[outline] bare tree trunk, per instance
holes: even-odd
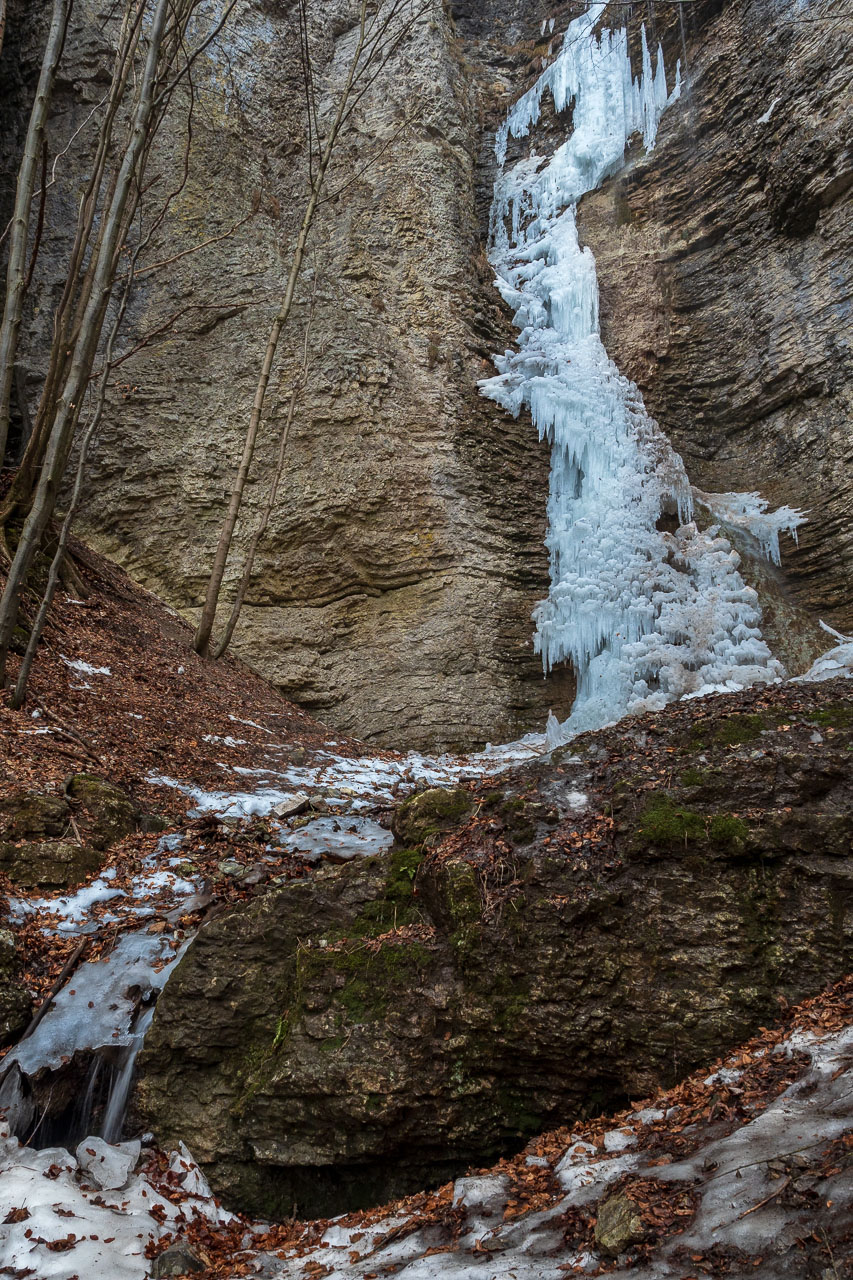
[[[2,50],[5,33],[6,21],[6,0],[0,0],[0,54]]]
[[[115,277],[118,255],[126,228],[126,206],[140,162],[150,138],[149,133],[163,37],[172,8],[171,0],[158,0],[148,37],[148,50],[137,93],[130,137],[115,181],[112,197],[104,214],[92,276],[92,286],[78,330],[67,373],[56,405],[38,486],[9,571],[0,606],[0,681],[4,680],[8,647],[17,617],[20,593],[55,504],[92,366]]]
[[[14,513],[28,510],[36,475],[43,459],[52,423],[52,415],[61,382],[73,344],[72,327],[75,299],[80,283],[80,275],[96,218],[99,197],[112,141],[113,127],[126,87],[139,39],[146,0],[136,0],[135,12],[131,6],[125,12],[120,33],[105,115],[101,125],[90,179],[80,205],[74,241],[70,253],[65,286],[55,314],[50,362],[33,428],[12,485],[0,508],[0,526],[5,525]],[[89,270],[93,269],[97,255],[92,253]]]
[[[325,142],[298,237],[282,303],[269,336],[255,395],[242,455],[216,551],[203,609],[193,643],[194,650],[203,656],[208,656],[211,635],[227,560],[253,455],[271,371],[281,333],[289,317],[314,217],[319,201],[324,180],[347,109],[366,39],[368,0],[361,0],[358,41],[350,65],[347,78],[329,134]]]
[[[284,467],[284,463],[289,435],[300,393],[305,385],[309,359],[310,332],[316,303],[317,281],[316,263],[309,314],[306,322],[299,376],[292,389],[285,422],[281,437],[276,467],[260,522],[251,540],[241,578],[229,618],[221,638],[214,652],[214,659],[222,658],[229,645],[241,612],[251,578],[258,547],[266,532],[275,502]]]
[[[82,439],[71,500],[61,528],[56,549],[50,568],[47,583],[19,670],[14,691],[10,700],[11,708],[18,709],[23,703],[30,672],[63,569],[69,535],[79,502],[90,445],[101,421],[105,405],[109,376],[113,366],[114,345],[125,315],[133,281],[134,268],[143,245],[139,245],[136,250],[127,276],[120,306],[112,327],[106,349],[97,404]]]
[[[23,158],[19,171],[11,230],[3,317],[0,326],[0,465],[4,455],[8,436],[10,400],[27,277],[26,264],[31,205],[55,76],[64,46],[73,0],[54,0],[51,23],[26,137]],[[0,23],[5,26],[5,2]]]

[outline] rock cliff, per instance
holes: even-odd
[[[845,973],[853,957],[849,751],[853,742],[853,704],[847,681],[718,699],[702,709],[677,707],[623,729],[586,736],[551,762],[522,769],[496,791],[425,792],[405,804],[394,819],[397,844],[389,855],[322,872],[219,915],[203,927],[161,997],[141,1061],[140,1118],[165,1143],[186,1141],[227,1203],[266,1215],[333,1213],[421,1187],[514,1147],[541,1129],[664,1087],[754,1030],[779,1008]]]
[[[572,6],[504,0],[435,2],[433,10],[362,101],[333,173],[314,241],[318,304],[308,381],[290,439],[286,475],[236,639],[235,651],[294,698],[346,732],[399,745],[460,745],[511,737],[541,723],[550,705],[564,718],[572,698],[572,674],[558,671],[545,683],[530,643],[530,609],[547,591],[545,534],[548,456],[523,417],[516,422],[477,396],[475,382],[513,336],[484,255],[494,127],[509,101],[526,87],[549,50],[541,19],[554,15],[559,38]],[[803,609],[849,626],[849,538],[843,465],[849,457],[849,350],[842,330],[851,292],[842,253],[848,226],[838,26],[756,2],[693,6],[681,29],[672,9],[656,17],[671,66],[680,54],[689,72],[682,108],[668,112],[657,149],[583,204],[582,232],[598,258],[607,348],[642,390],[703,488],[760,488],[769,499],[811,508],[811,522],[775,586],[771,640],[792,629],[808,637]],[[142,276],[129,323],[127,350],[152,337],[122,366],[91,469],[81,532],[187,617],[198,609],[254,388],[258,361],[288,266],[305,171],[299,68],[289,6],[248,0],[197,72],[191,172],[153,246],[151,259],[169,264]],[[92,135],[85,122],[101,97],[107,60],[100,0],[78,3],[51,126],[51,148],[69,151],[58,164],[23,346],[19,409],[32,411],[67,237]],[[3,207],[7,201],[42,34],[22,0],[11,0],[4,53]],[[309,271],[277,371],[225,596],[229,596],[275,460],[311,286]],[[348,0],[318,7],[313,33],[323,111],[344,66],[354,9]],[[185,102],[169,122],[155,163],[164,193],[180,172],[186,135]]]

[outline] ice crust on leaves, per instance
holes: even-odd
[[[762,638],[757,594],[740,577],[740,558],[720,531],[721,522],[752,535],[765,555],[778,562],[780,531],[793,532],[804,516],[786,507],[771,513],[756,493],[705,494],[691,489],[682,460],[645,408],[639,391],[611,362],[600,339],[598,288],[593,254],[579,244],[575,216],[577,201],[623,165],[628,139],[641,134],[646,151],[653,149],[662,112],[681,94],[680,66],[668,94],[662,47],[653,59],[642,27],[642,73],[632,76],[627,30],[594,32],[606,4],[595,3],[569,26],[559,56],[512,108],[495,141],[499,168],[491,216],[491,259],[501,294],[513,309],[519,348],[494,358],[499,375],[480,382],[480,390],[516,417],[525,408],[552,449],[548,507],[551,590],[534,612],[537,647],[546,670],[569,660],[578,675],[577,699],[562,736],[612,723],[626,714],[654,710],[679,697],[736,689],[781,678],[785,672]],[[572,107],[571,133],[549,158],[533,153],[506,168],[508,138],[524,138],[539,120],[544,93],[551,92],[557,113]],[[716,524],[701,530],[694,521],[694,500],[706,506]],[[661,515],[678,516],[675,531],[657,528]]]
[[[58,992],[50,1010],[32,1035],[18,1044],[3,1061],[4,1074],[15,1064],[25,1075],[32,1075],[45,1068],[55,1069],[77,1052],[129,1045],[133,1040],[132,1024],[140,993],[150,998],[162,989],[184,951],[173,952],[163,936],[139,932],[124,934],[106,959],[82,964],[71,981]]]

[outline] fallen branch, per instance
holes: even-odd
[[[774,1191],[764,1199],[745,1211],[738,1215],[738,1221],[762,1208],[782,1192],[790,1183],[790,1177],[785,1177]]]
[[[54,722],[60,731],[79,744],[90,758],[98,764],[102,765],[102,760],[88,743],[85,738],[53,712],[40,703],[38,707],[40,712]]]
[[[19,1043],[29,1038],[35,1031],[45,1016],[57,994],[75,969],[81,958],[88,944],[89,938],[83,938],[65,964],[49,993],[33,1017],[20,1039]]]

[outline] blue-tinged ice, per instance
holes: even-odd
[[[780,531],[793,532],[804,517],[787,507],[771,513],[759,494],[708,494],[692,490],[682,460],[645,408],[639,391],[611,362],[600,339],[598,286],[593,254],[579,245],[575,217],[578,200],[623,166],[628,139],[640,136],[647,152],[654,147],[661,115],[681,94],[680,66],[668,93],[663,50],[650,51],[644,26],[641,31],[641,74],[632,76],[627,30],[594,30],[607,5],[599,0],[569,26],[559,55],[511,109],[495,140],[499,170],[491,213],[490,246],[497,287],[514,312],[519,348],[494,357],[498,375],[480,383],[480,390],[516,417],[524,408],[553,449],[548,507],[551,590],[535,611],[536,641],[546,672],[557,663],[570,661],[578,677],[577,701],[563,730],[574,733],[615,721],[626,713],[658,709],[672,699],[779,679],[784,671],[760,635],[758,598],[738,573],[739,558],[719,526],[751,533],[762,552],[778,563]],[[550,92],[557,113],[572,109],[570,135],[550,156],[531,153],[507,168],[508,139],[527,137],[539,119],[545,92]],[[709,512],[714,524],[701,530],[694,521],[694,504]],[[669,528],[657,528],[662,516],[676,517]]]

